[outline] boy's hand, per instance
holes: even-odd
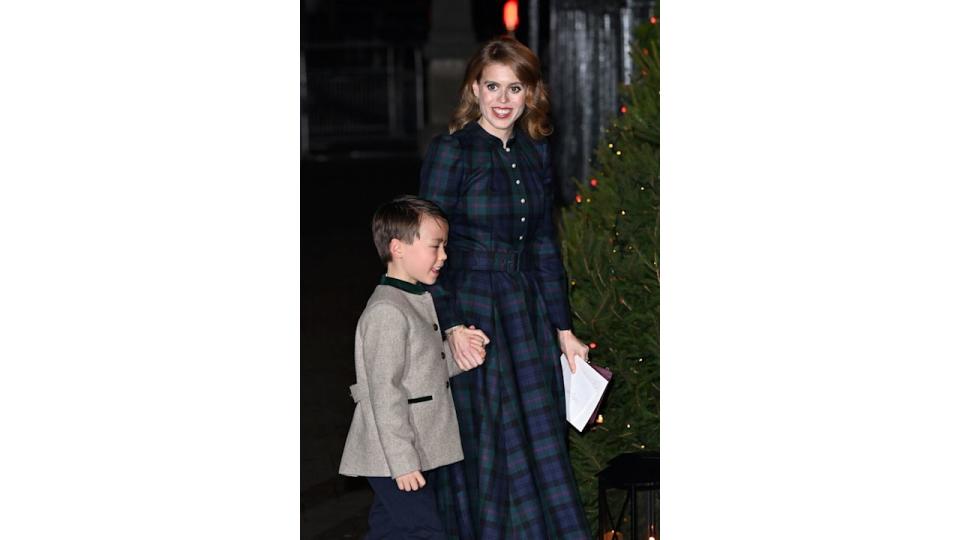
[[[405,491],[415,491],[425,486],[426,482],[420,471],[414,471],[397,477],[396,481],[399,489]]]
[[[450,347],[454,355],[454,359],[461,370],[467,371],[476,367],[482,364],[485,358],[485,347],[490,341],[486,334],[472,325],[468,328],[461,325],[448,331],[448,339],[450,343]]]

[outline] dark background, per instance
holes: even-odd
[[[454,107],[467,58],[486,40],[506,32],[502,22],[502,1],[460,0],[371,1],[301,0],[301,538],[362,538],[372,494],[365,481],[336,474],[354,406],[347,389],[354,380],[353,340],[356,321],[383,271],[370,238],[369,222],[376,207],[399,194],[417,194],[421,155],[432,136],[446,132],[446,123]],[[650,4],[623,0],[520,0],[520,24],[514,35],[538,53],[550,89],[556,133],[551,137],[560,189],[558,204],[570,202],[575,192],[573,177],[584,178],[602,125],[617,110],[616,86],[627,77],[624,52],[631,18],[641,16]]]

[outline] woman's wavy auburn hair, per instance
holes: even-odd
[[[549,109],[548,91],[542,80],[539,60],[533,51],[517,40],[508,36],[501,36],[488,41],[468,62],[460,91],[460,101],[453,114],[449,126],[450,133],[456,132],[472,121],[478,120],[481,116],[478,99],[473,93],[472,84],[479,83],[484,68],[492,63],[502,64],[512,69],[527,90],[524,111],[516,121],[532,139],[538,140],[551,134],[553,130],[548,117]]]

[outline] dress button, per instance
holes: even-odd
[[[435,323],[434,322],[433,327],[434,331],[438,331],[439,329],[438,325]]]
[[[521,217],[521,222],[525,222],[525,217]]]
[[[521,204],[525,204],[525,198],[521,198],[520,202]]]
[[[515,183],[519,185],[520,184],[520,180],[518,178],[516,181],[515,179]]]
[[[522,234],[520,237],[519,235],[519,240],[523,240],[524,236]]]
[[[508,147],[504,150],[506,150],[506,152],[510,152],[512,150]]]
[[[516,168],[516,163],[512,163],[514,164],[511,164],[512,168]]]

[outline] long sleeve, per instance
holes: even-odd
[[[554,195],[554,186],[549,148],[546,141],[537,142],[539,156],[543,159],[542,173],[545,200],[544,209],[534,240],[531,246],[536,268],[536,275],[547,307],[548,317],[557,330],[571,329],[572,325],[568,296],[567,279],[557,240],[553,217]]]
[[[424,159],[420,175],[420,197],[432,201],[445,212],[452,228],[455,219],[455,214],[459,199],[459,192],[464,173],[464,169],[459,142],[454,136],[446,135],[434,139],[428,148]],[[464,323],[464,317],[457,305],[455,297],[446,274],[442,271],[436,283],[427,287],[433,298],[441,328],[445,330]]]
[[[407,366],[406,350],[407,346],[408,323],[399,309],[386,303],[370,308],[369,323],[363,330],[363,359],[369,390],[369,397],[377,430],[391,476],[394,478],[421,469],[419,456],[414,444],[414,430],[410,422],[408,398],[401,383]]]
[[[443,340],[443,352],[446,360],[447,372],[449,377],[453,377],[464,372],[455,362],[454,356],[448,340]]]

